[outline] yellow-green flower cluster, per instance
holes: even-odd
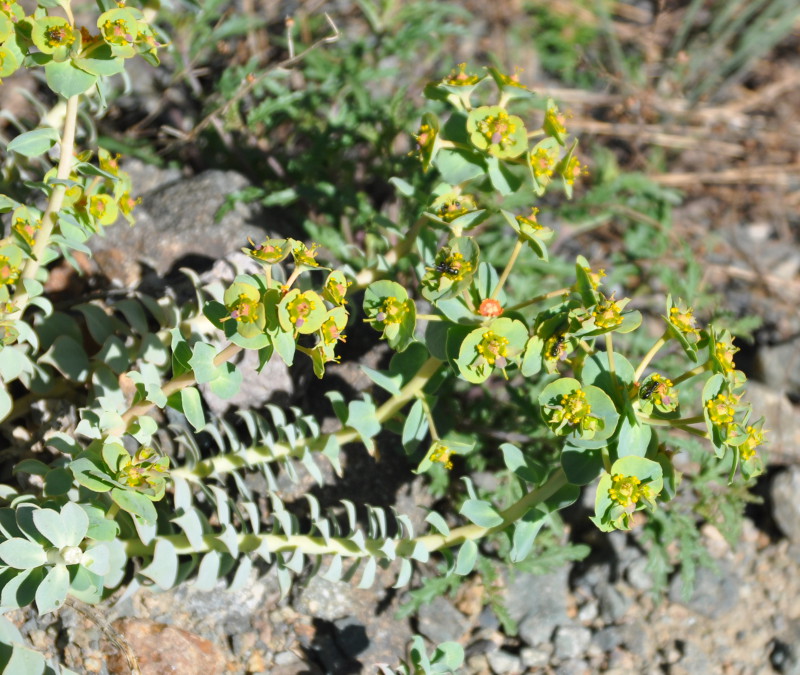
[[[619,303],[612,298],[607,298],[603,297],[594,307],[592,311],[592,315],[597,326],[604,329],[610,329],[619,326],[623,320],[621,315],[622,309]]]
[[[626,476],[622,474],[614,474],[611,478],[611,486],[608,491],[609,497],[611,500],[626,509],[632,509],[638,504],[640,500],[652,501],[652,489],[647,485],[643,485],[640,479],[635,476]]]
[[[460,63],[449,75],[442,80],[444,84],[452,86],[468,86],[476,84],[482,79],[479,75],[466,72],[466,63]]]
[[[708,410],[710,420],[714,426],[723,427],[734,421],[735,411],[735,407],[739,400],[731,394],[720,393],[714,398],[707,401],[706,406]]]
[[[483,334],[482,340],[476,347],[476,351],[489,365],[501,368],[505,368],[507,364],[508,350],[509,341],[506,337],[497,334],[493,331],[489,330]]]
[[[444,468],[449,470],[453,468],[451,457],[453,453],[453,450],[441,441],[435,441],[431,450],[429,458],[431,462],[443,464]]]

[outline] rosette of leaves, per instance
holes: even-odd
[[[517,363],[528,339],[528,331],[524,324],[520,321],[506,317],[501,317],[488,322],[483,326],[472,331],[461,342],[455,363],[461,376],[468,381],[477,384],[484,382],[498,368],[506,376],[506,368]]]
[[[515,115],[510,115],[502,106],[481,106],[470,111],[467,120],[467,130],[471,144],[478,149],[500,159],[511,159],[519,156],[528,149],[527,130],[522,119]]]
[[[92,604],[100,600],[106,587],[117,585],[122,578],[127,560],[121,542],[115,540],[116,524],[103,518],[102,510],[68,501],[59,510],[24,504],[12,509],[4,509],[0,524],[3,540],[0,544],[0,560],[4,564],[0,569],[0,601],[5,608],[23,607],[35,601],[39,612],[44,613],[57,609],[62,605],[68,594]]]
[[[555,234],[553,230],[538,223],[537,217],[538,209],[532,207],[530,216],[515,215],[508,211],[501,209],[500,212],[506,221],[518,235],[541,260],[548,261],[548,256],[547,245],[553,238]]]
[[[595,514],[591,519],[601,531],[607,532],[619,529],[624,530],[632,529],[633,521],[633,513],[638,510],[655,508],[655,500],[663,488],[663,475],[661,463],[646,458],[634,456],[626,456],[614,462],[609,473],[604,473],[598,483],[595,504]]]
[[[423,297],[432,302],[454,297],[458,295],[468,288],[478,267],[480,252],[477,244],[473,237],[454,237],[449,240],[448,245],[441,248],[436,254],[433,266],[428,268],[421,281]]]
[[[538,400],[545,423],[556,435],[565,436],[572,440],[590,441],[604,441],[614,434],[619,418],[619,414],[610,397],[600,388],[592,385],[582,386],[578,380],[571,378],[560,378],[546,386],[539,396]]]
[[[363,308],[367,318],[374,328],[382,332],[382,339],[386,339],[391,348],[399,352],[403,351],[414,339],[414,333],[416,325],[416,308],[413,300],[409,298],[406,289],[398,283],[386,280],[371,283],[366,290],[363,303]]]

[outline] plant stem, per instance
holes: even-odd
[[[120,436],[125,433],[133,419],[148,412],[156,404],[146,399],[131,405],[122,415],[122,422],[108,433],[113,436]],[[170,379],[161,389],[163,393],[167,397],[196,383],[196,379],[192,370]],[[242,347],[230,343],[215,356],[213,362],[216,367],[228,361],[241,351]]]
[[[430,314],[417,314],[416,316],[417,320],[438,321],[443,321],[444,317],[440,315]]]
[[[489,299],[496,299],[503,287],[521,251],[524,244],[524,241],[522,237],[518,237],[518,239],[506,265]]]
[[[307,450],[321,451],[327,447],[328,442],[332,437],[340,446],[360,439],[358,432],[346,427],[334,433],[322,435],[316,438],[299,438],[291,445],[279,441],[270,446],[258,445],[233,454],[223,454],[201,461],[192,468],[184,467],[171,470],[170,475],[179,477],[195,482],[208,475],[227,473],[239,468],[275,461],[285,457],[300,455]],[[410,401],[419,394],[443,362],[432,357],[425,362],[417,373],[401,390],[399,395],[392,397],[376,410],[375,415],[378,421],[382,423],[396,414]]]
[[[663,347],[666,342],[668,335],[668,331],[665,332],[654,344],[643,358],[637,367],[634,373],[634,382],[638,381],[646,368],[655,356],[658,351]]]
[[[390,267],[406,256],[411,250],[420,232],[426,221],[422,218],[419,218],[404,237],[397,242],[383,257],[388,265]],[[351,292],[352,293],[365,289],[372,282],[385,275],[385,271],[370,267],[362,270],[356,277],[356,281]]]
[[[615,368],[612,333],[609,332],[605,334],[605,339],[607,355],[609,367],[609,371],[614,389],[617,394],[620,394],[620,389]]]
[[[673,386],[676,386],[686,380],[690,378],[703,373],[708,369],[708,364],[702,364],[684,373],[673,380]]]
[[[558,468],[544,485],[531,491],[499,514],[503,521],[494,527],[484,527],[472,524],[452,529],[448,534],[430,534],[410,539],[396,540],[396,549],[398,556],[409,556],[420,543],[430,552],[448,548],[468,540],[476,540],[504,529],[518,520],[533,507],[549,498],[568,482],[562,468]],[[336,554],[346,557],[367,557],[386,558],[386,554],[380,550],[386,544],[386,539],[368,539],[360,546],[352,540],[343,538],[330,538],[326,541],[322,536],[270,534],[240,534],[237,538],[238,547],[241,553],[260,551],[274,553],[299,550],[308,555],[323,555]],[[158,540],[167,539],[173,545],[177,554],[186,555],[206,552],[212,550],[226,550],[214,533],[203,536],[203,545],[198,548],[193,547],[184,534],[159,536]],[[123,541],[128,556],[151,556],[154,551],[155,543],[146,544],[137,538]]]
[[[430,436],[433,441],[438,441],[440,438],[437,430],[435,424],[430,406],[426,396],[421,392],[419,392],[416,397],[420,402],[428,422]]]
[[[16,288],[12,303],[15,308],[15,316],[21,316],[28,302],[28,294],[22,281],[26,279],[34,279],[42,263],[42,257],[50,241],[56,222],[56,216],[62,206],[66,190],[66,185],[60,182],[53,185],[46,208],[41,220],[41,225],[33,244],[30,257],[26,261]],[[60,153],[56,177],[60,181],[68,180],[72,171],[78,106],[78,95],[67,98],[64,125],[61,136]]]
[[[567,287],[536,296],[533,298],[508,308],[506,311],[515,311],[533,304],[539,302],[569,293],[571,289]]]

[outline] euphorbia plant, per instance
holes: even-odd
[[[270,563],[285,593],[294,573],[323,571],[327,579],[353,578],[363,587],[373,583],[378,566],[397,565],[397,586],[409,583],[415,564],[442,550],[450,573],[469,575],[479,555],[478,539],[507,532],[512,562],[530,556],[536,535],[554,512],[574,502],[583,486],[596,482],[595,524],[602,530],[630,528],[636,512],[672,498],[678,478],[658,427],[707,438],[719,458],[749,477],[760,469],[756,448],[763,440],[762,422],[750,423],[730,334],[697,326],[690,307],[667,298],[663,335],[635,366],[618,350],[618,336],[640,329],[641,315],[601,288],[603,274],[579,256],[572,285],[510,299],[507,283],[525,246],[546,264],[555,228],[539,224],[539,198],[559,185],[568,196],[584,170],[559,109],[496,68],[473,74],[464,67],[426,88],[426,95],[450,109],[445,121],[427,112],[416,137],[423,171],[436,171],[441,179],[429,194],[420,194],[400,178],[394,184],[420,207],[420,220],[396,246],[358,272],[319,259],[320,248],[291,238],[268,238],[242,248],[259,270],[239,274],[226,286],[197,287],[196,304],[138,294],[79,303],[57,312],[44,293],[48,263],[73,251],[89,252],[84,242],[122,217],[133,222],[132,185],[115,157],[101,149],[75,147],[81,98],[102,98],[98,80],[122,71],[125,59],[138,55],[157,64],[155,35],[138,10],[102,2],[96,23],[78,27],[67,2],[45,2],[29,16],[14,1],[0,6],[0,76],[20,67],[44,67],[47,85],[65,101],[63,129],[44,127],[17,136],[7,148],[27,158],[39,157],[58,144],[58,164],[33,185],[46,202],[0,195],[9,233],[0,246],[0,301],[2,308],[0,418],[23,418],[33,400],[62,396],[79,402],[79,419],[75,425],[53,426],[14,470],[27,479],[2,486],[0,517],[0,608],[35,604],[42,613],[56,609],[70,596],[97,603],[121,584],[170,588],[193,574],[199,587],[212,589],[221,577],[236,585],[247,582],[255,555]],[[482,497],[467,477],[458,514],[428,513],[425,532],[417,535],[407,514],[370,507],[364,528],[351,501],[326,506],[307,493],[307,525],[283,502],[275,472],[295,478],[298,464],[322,483],[318,460],[323,456],[341,473],[339,450],[346,443],[361,442],[377,457],[376,437],[385,427],[399,431],[405,448],[421,451],[409,472],[451,466],[474,445],[465,436],[440,435],[436,426],[436,391],[448,377],[495,386],[541,385],[536,413],[560,447],[559,461],[544,467],[528,449],[505,443],[495,450],[516,480],[519,498],[502,506]],[[243,377],[232,357],[246,349],[257,351],[260,368],[272,358],[291,366],[305,354],[321,379],[349,332],[375,329],[396,353],[386,371],[364,370],[388,394],[379,406],[369,394],[353,401],[328,393],[341,428],[324,434],[316,420],[296,410],[239,411],[239,424],[207,415],[199,385],[224,398],[237,392]],[[509,231],[513,242],[502,271],[482,259],[479,237],[495,227]],[[664,346],[679,346],[688,364],[684,372],[648,370]],[[452,645],[438,650],[430,662],[416,642],[414,663],[424,670],[459,661]],[[267,498],[261,501],[241,476],[259,470],[266,480]],[[168,407],[184,414],[188,427],[166,429],[159,411]],[[352,319],[354,291],[363,291],[362,316]],[[195,439],[202,431],[218,450],[204,453]],[[700,399],[692,401],[693,379],[707,377]],[[414,275],[396,273],[398,261],[411,265]]]

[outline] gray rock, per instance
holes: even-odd
[[[521,661],[523,666],[530,670],[534,670],[538,668],[543,669],[549,663],[552,649],[548,644],[546,648],[541,648],[525,647],[520,652]]]
[[[447,641],[457,641],[469,630],[469,620],[443,597],[437,597],[430,603],[422,606],[418,613],[418,631],[435,644]]]
[[[567,599],[569,591],[568,581],[569,567],[565,566],[547,575],[535,575],[527,573],[520,573],[513,577],[506,591],[507,608],[512,619],[519,623],[519,637],[528,645],[535,646],[550,642],[556,626],[570,622],[567,613]]]
[[[693,641],[686,641],[683,647],[683,654],[680,660],[670,668],[670,673],[674,673],[677,675],[705,675],[715,671],[714,664],[707,654]]]
[[[607,653],[612,651],[624,642],[624,635],[622,630],[616,626],[605,626],[592,635],[591,642],[595,645],[602,651]]]
[[[522,662],[520,658],[502,649],[487,653],[487,658],[490,668],[495,675],[512,675],[523,672]]]
[[[763,384],[750,380],[747,386],[746,399],[752,403],[753,409],[753,421],[765,416],[767,422],[765,426],[769,431],[767,438],[769,445],[768,449],[770,463],[793,464],[800,462],[800,413],[787,397],[786,393],[772,386]]]
[[[648,561],[644,556],[631,563],[625,571],[625,575],[628,582],[632,587],[640,591],[648,591],[652,589],[653,585],[653,579],[651,574],[647,569]]]
[[[712,619],[722,616],[733,609],[738,601],[741,583],[726,560],[717,560],[717,569],[713,570],[706,567],[699,567],[696,573],[692,595],[688,599],[684,599],[683,583],[679,576],[674,577],[670,585],[669,596],[671,601],[681,604],[701,615]]]
[[[777,671],[783,675],[800,675],[800,620],[796,619],[789,624],[785,630],[781,632],[780,636],[773,640],[770,653],[770,660],[771,664]]]
[[[761,346],[758,350],[756,357],[756,374],[759,380],[774,390],[779,390],[791,397],[796,398],[800,395],[800,341],[794,340],[789,342],[773,346]]]
[[[771,490],[771,499],[773,516],[778,526],[792,543],[800,543],[800,505],[797,500],[797,496],[800,492],[800,467],[794,465],[777,476],[773,482]]]
[[[246,245],[248,237],[264,239],[264,229],[257,226],[261,211],[252,205],[238,204],[217,222],[216,215],[225,202],[227,195],[247,187],[249,183],[245,177],[235,172],[212,170],[191,178],[162,186],[146,194],[141,205],[133,211],[138,223],[133,227],[118,223],[105,237],[92,237],[88,243],[101,270],[110,278],[125,286],[136,285],[141,279],[140,262],[149,265],[159,276],[163,276],[187,256],[200,256],[213,261]]]
[[[554,642],[555,646],[555,656],[562,660],[574,659],[584,655],[591,641],[592,634],[589,629],[581,626],[567,625],[562,625],[557,628],[555,632]]]
[[[599,584],[596,590],[598,596],[600,609],[600,615],[605,623],[614,623],[618,621],[626,614],[632,603],[632,599],[625,596],[612,585],[608,584]]]
[[[589,665],[586,661],[579,659],[572,659],[559,664],[558,666],[554,671],[555,675],[589,675],[593,672]]]

